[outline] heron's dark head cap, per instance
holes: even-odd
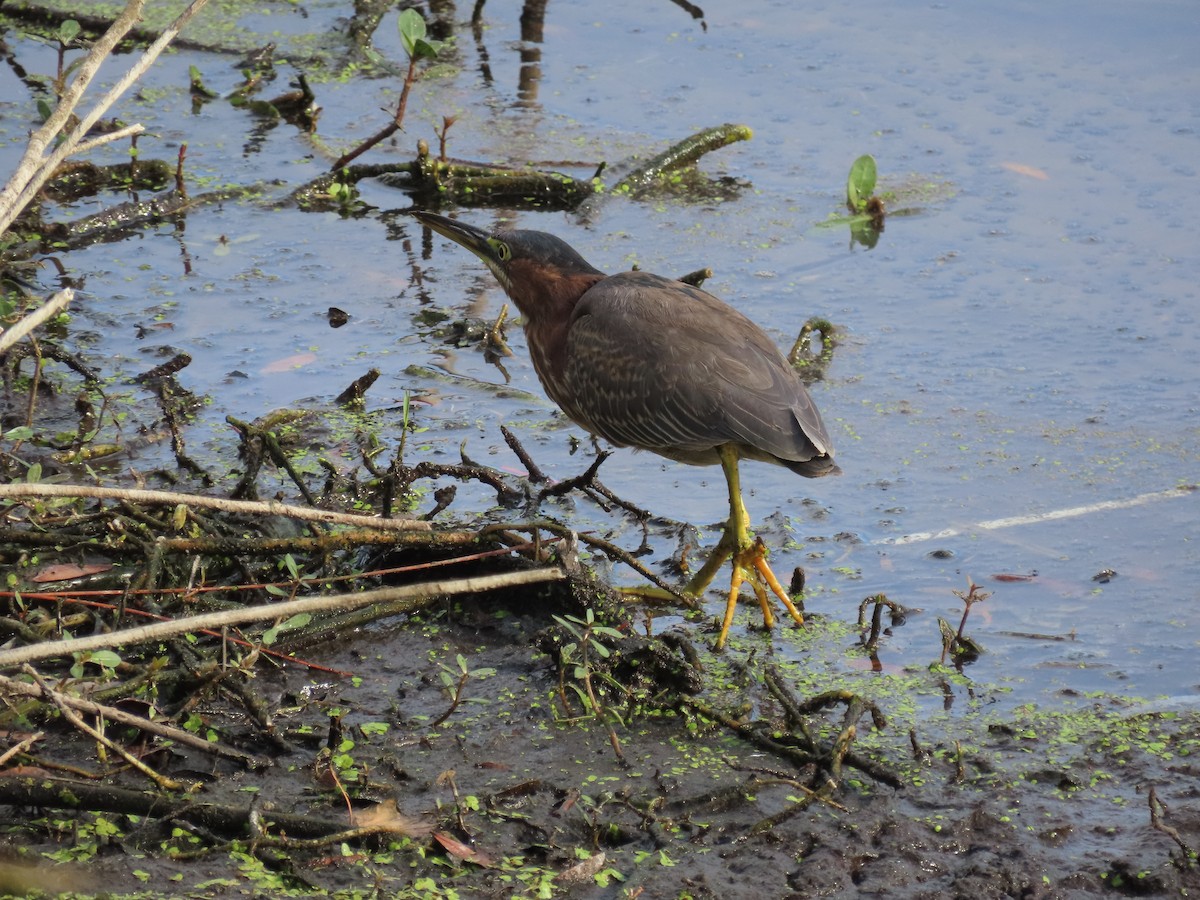
[[[563,240],[546,232],[526,230],[488,232],[471,225],[439,215],[419,210],[410,210],[411,215],[427,227],[470,250],[488,266],[507,293],[519,302],[522,296],[537,292],[538,285],[532,282],[536,279],[549,283],[567,281],[576,277],[585,277],[589,282],[604,274],[591,265]]]

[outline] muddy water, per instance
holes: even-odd
[[[844,330],[833,367],[813,391],[831,426],[845,476],[812,484],[766,466],[747,466],[748,501],[782,568],[807,567],[811,609],[844,620],[863,596],[879,592],[922,610],[887,648],[901,664],[926,660],[938,649],[935,615],[957,619],[956,590],[970,577],[996,592],[971,623],[990,652],[974,668],[983,680],[1012,678],[1017,702],[1041,696],[1048,687],[1194,697],[1200,686],[1191,661],[1199,634],[1197,496],[1159,493],[1198,480],[1196,255],[1181,206],[1194,184],[1198,120],[1197,15],[1184,3],[1086,5],[972,4],[969,8],[760,4],[708,5],[705,30],[672,4],[549,5],[537,69],[521,68],[517,3],[491,2],[480,41],[463,28],[448,65],[418,86],[405,138],[374,153],[378,160],[405,158],[446,114],[458,114],[450,149],[464,158],[618,161],[717,122],[741,121],[755,128],[756,139],[707,157],[704,172],[742,185],[726,200],[611,201],[584,223],[569,214],[520,212],[509,219],[565,236],[598,266],[681,273],[706,264],[717,272],[709,287],[763,323],[785,347],[808,315],[827,316]],[[428,246],[411,224],[386,212],[409,205],[403,193],[368,183],[357,215],[307,214],[237,203],[197,210],[185,222],[71,254],[69,266],[86,281],[76,327],[79,343],[118,372],[137,374],[174,349],[192,354],[186,385],[211,400],[211,414],[192,429],[193,448],[227,446],[226,413],[252,418],[277,407],[326,403],[371,364],[384,372],[368,400],[387,422],[406,391],[419,398],[424,454],[453,457],[464,438],[473,457],[515,467],[497,431],[507,421],[555,478],[576,474],[587,462],[568,453],[577,428],[543,429],[555,415],[538,388],[518,332],[503,370],[430,334],[430,318],[497,315],[502,296],[477,263],[441,240]],[[180,73],[197,63],[214,89],[229,90],[241,76],[220,56],[184,52],[163,62],[121,114],[151,127],[142,152],[169,156],[185,140],[195,185],[298,183],[322,171],[324,156],[290,125],[254,128],[244,113],[217,101],[193,113]],[[621,451],[603,468],[610,487],[662,516],[707,528],[726,514],[720,476]],[[851,246],[845,229],[816,227],[838,210],[849,161],[873,153],[895,205],[917,214],[893,218],[875,250]],[[394,79],[321,83],[319,140],[336,148],[373,129],[396,91]],[[284,49],[345,11],[330,4],[269,15]],[[638,529],[584,507],[563,511],[577,528],[605,528],[639,541]],[[21,46],[22,61],[33,71],[50,64],[45,50]],[[349,326],[333,331],[324,318],[331,304],[351,313]],[[1034,572],[1032,583],[993,582],[993,574]],[[463,211],[479,225],[500,220],[501,211]],[[1097,510],[1092,506],[1150,495],[1144,504]],[[675,548],[671,533],[651,535],[660,555]],[[981,531],[977,523],[1016,517],[1008,527]],[[1067,642],[1013,636],[1016,632],[1073,637]],[[387,21],[377,45],[395,55]],[[101,203],[87,200],[68,214],[85,215]],[[1106,584],[1091,580],[1104,568],[1119,573]]]

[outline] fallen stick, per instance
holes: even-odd
[[[564,579],[564,573],[557,569],[537,569],[493,575],[429,582],[357,593],[312,597],[262,606],[220,611],[103,634],[58,641],[48,641],[0,652],[0,667],[7,667],[79,653],[162,640],[192,632],[287,618],[300,614],[350,610],[380,602],[397,603],[411,601],[411,609],[416,609],[434,597],[478,592]]]

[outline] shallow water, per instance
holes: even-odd
[[[1200,338],[1196,334],[1198,258],[1188,224],[1200,136],[1200,14],[1188,3],[978,3],[963,7],[765,3],[707,4],[707,31],[675,6],[620,0],[598,7],[550,3],[536,84],[522,83],[518,3],[492,0],[481,42],[460,28],[456,62],[418,85],[402,140],[364,159],[403,160],[446,114],[457,114],[450,153],[471,159],[616,161],[725,121],[753,126],[756,139],[707,156],[701,170],[748,184],[727,201],[611,200],[584,223],[566,214],[519,212],[511,220],[562,235],[596,265],[612,272],[633,264],[672,275],[711,265],[709,288],[764,324],[786,349],[810,314],[830,318],[845,336],[826,379],[812,389],[833,434],[844,476],[811,483],[769,466],[746,465],[747,503],[782,573],[806,567],[814,613],[853,622],[860,599],[878,592],[922,610],[883,644],[884,666],[925,665],[940,653],[936,615],[957,623],[968,576],[995,593],[972,613],[968,631],[989,651],[968,670],[974,679],[1011,684],[1010,702],[1048,702],[1060,691],[1194,698],[1200,690],[1194,659],[1200,640],[1199,492],[985,531],[976,523],[1124,500],[1200,481]],[[384,371],[367,404],[393,419],[406,391],[415,395],[424,456],[455,459],[463,440],[472,458],[515,469],[498,427],[509,424],[552,478],[578,475],[588,457],[569,453],[576,427],[555,427],[517,331],[502,372],[474,348],[452,349],[418,323],[431,311],[493,319],[503,296],[470,255],[384,212],[410,205],[401,191],[364,184],[365,215],[346,217],[228,202],[123,241],[69,254],[66,264],[87,282],[75,309],[75,343],[108,369],[132,377],[179,349],[194,357],[181,382],[212,401],[189,435],[193,447],[229,448],[228,414],[251,419],[278,407],[326,404],[371,365]],[[200,65],[211,88],[227,91],[241,79],[227,59],[185,50],[161,62],[146,82],[146,102],[126,101],[120,116],[148,124],[142,154],[170,158],[185,140],[196,192],[209,183],[302,183],[328,165],[306,137],[282,122],[251,142],[247,114],[215,101],[193,115],[186,93],[186,65]],[[727,509],[720,474],[621,450],[600,472],[615,492],[664,517],[698,524],[710,543]],[[900,189],[919,214],[892,218],[875,250],[851,247],[845,229],[816,227],[839,209],[850,161],[867,151],[878,159],[884,189]],[[322,141],[341,148],[379,128],[399,82],[317,83]],[[579,530],[598,529],[634,548],[641,529],[578,502],[550,510]],[[336,25],[341,5],[311,4],[302,23],[287,9],[267,17],[284,35]],[[8,169],[27,125],[5,115],[0,165]],[[17,54],[31,71],[52,65],[46,51],[21,44]],[[462,488],[455,510],[486,509],[489,493]],[[654,563],[676,549],[672,533],[653,534]],[[324,320],[329,305],[348,310],[351,324],[335,331]],[[499,221],[497,210],[460,211],[476,225]],[[950,529],[958,534],[901,544],[898,537]],[[992,574],[1034,572],[1031,583],[995,582]],[[6,69],[0,77],[3,97],[25,90]],[[387,21],[377,47],[395,57]],[[113,465],[153,468],[153,455]],[[1106,567],[1119,573],[1106,585],[1091,580]],[[101,208],[89,199],[73,215]]]

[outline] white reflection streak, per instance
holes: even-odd
[[[987,531],[1053,520],[1070,518],[1108,510],[1128,508],[1168,499],[1191,495],[1200,489],[1200,485],[1192,484],[1165,490],[1141,494],[1127,499],[1102,501],[1096,503],[1039,513],[988,520],[959,528],[950,528],[935,532],[918,532],[895,538],[885,538],[872,542],[879,545],[901,545],[946,538],[976,531]]]

